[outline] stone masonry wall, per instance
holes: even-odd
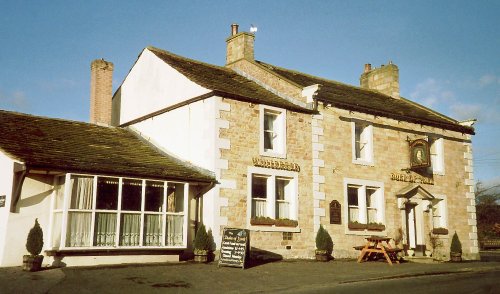
[[[346,208],[343,183],[343,178],[350,178],[383,182],[384,186],[386,236],[394,237],[398,228],[402,226],[404,212],[399,209],[397,203],[396,193],[412,183],[391,180],[391,173],[406,173],[401,170],[409,167],[409,151],[407,139],[425,138],[428,134],[435,134],[444,137],[444,150],[445,170],[444,175],[428,175],[434,179],[434,185],[420,184],[425,189],[433,195],[445,195],[448,203],[447,212],[448,217],[447,224],[449,235],[440,237],[443,244],[441,251],[448,255],[452,234],[457,232],[463,247],[463,256],[468,259],[477,259],[477,235],[475,225],[475,209],[473,195],[472,168],[470,144],[470,136],[455,132],[359,113],[347,111],[330,107],[326,109],[320,106],[320,111],[323,115],[323,148],[322,156],[325,167],[321,169],[325,181],[321,186],[326,198],[321,203],[327,212],[325,217],[321,217],[321,223],[331,233],[334,243],[334,256],[339,257],[356,257],[358,252],[351,247],[365,243],[364,238],[372,233],[368,232],[361,234],[351,234],[347,232],[347,221],[343,212],[341,225],[329,224],[328,204],[333,200],[340,201],[343,210]],[[362,119],[373,123],[373,146],[374,162],[373,166],[355,164],[352,160],[352,145],[351,118]],[[432,227],[430,213],[424,212],[424,227]]]
[[[312,163],[311,126],[311,115],[296,113],[287,111],[286,115],[287,121],[287,155],[285,159],[278,159],[283,161],[300,164],[300,170],[298,177],[298,218],[300,231],[292,233],[292,240],[284,241],[282,231],[271,232],[251,231],[251,246],[279,254],[286,258],[309,258],[313,256],[315,247],[315,236],[313,230],[313,210]],[[219,137],[230,140],[230,149],[221,149],[221,158],[227,160],[228,168],[221,170],[221,180],[230,179],[235,181],[234,186],[229,189],[220,189],[220,197],[227,200],[227,206],[221,208],[221,216],[227,219],[227,225],[231,227],[247,228],[247,203],[248,197],[247,176],[248,168],[253,166],[252,158],[257,157],[265,159],[274,159],[259,155],[260,126],[259,115],[259,105],[226,99],[224,103],[230,104],[229,111],[220,111],[220,118],[229,122],[228,128],[220,129]],[[285,248],[290,245],[290,249]]]

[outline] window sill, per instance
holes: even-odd
[[[345,232],[346,235],[366,236],[387,236],[387,234],[386,230],[381,231],[369,230],[356,230],[346,229]]]
[[[441,176],[445,176],[445,172],[443,171],[433,171],[432,175],[433,174],[434,175]]]
[[[252,231],[271,232],[287,232],[298,233],[302,230],[298,227],[291,227],[281,226],[275,227],[277,226],[253,225],[248,225],[247,228],[248,229]]]
[[[374,162],[373,161],[369,161],[361,160],[354,159],[352,162],[353,164],[367,166],[374,166]]]
[[[71,248],[46,250],[44,251],[47,256],[94,256],[117,255],[155,255],[174,254],[178,254],[186,249],[185,247],[170,247],[172,248],[157,247],[145,248],[147,247],[135,248],[113,248],[89,248],[75,249]]]
[[[268,151],[261,151],[260,154],[262,156],[277,158],[286,159],[286,153],[279,153]]]

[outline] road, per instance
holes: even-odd
[[[392,293],[417,294],[449,293],[458,294],[465,293],[469,294],[490,293],[500,294],[500,271],[490,271],[488,272],[477,272],[459,273],[436,275],[391,279],[386,279],[360,282],[334,283],[320,287],[303,287],[296,289],[283,291],[280,293],[339,293],[343,294],[356,293],[361,293],[365,294],[374,293]]]

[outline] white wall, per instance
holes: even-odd
[[[147,49],[144,49],[140,57],[135,64],[121,86],[121,93],[120,125],[134,119],[143,116],[185,100],[210,92],[210,91],[194,83],[167,64]]]
[[[6,248],[5,247],[7,228],[7,221],[9,216],[10,210],[10,205],[12,196],[13,170],[14,162],[8,157],[0,151],[0,195],[5,195],[6,199],[5,206],[0,208],[0,266],[4,266],[4,257]]]
[[[22,256],[28,253],[25,246],[27,237],[29,231],[34,225],[37,218],[44,233],[44,249],[42,249],[42,255],[49,238],[49,226],[50,206],[53,180],[52,176],[30,174],[26,177],[18,204],[19,209],[19,213],[10,213],[6,222],[6,241],[2,247],[4,251],[2,255],[0,266],[18,266],[22,265]],[[44,265],[48,261],[44,260]]]
[[[133,125],[132,128],[139,132],[154,144],[164,149],[171,154],[196,165],[212,171],[216,171],[216,154],[219,150],[216,146],[215,142],[218,136],[218,132],[216,132],[216,105],[219,98],[217,96],[196,102]],[[214,239],[218,241],[219,224],[218,219],[220,210],[217,189],[213,189],[203,196],[203,222],[207,228],[211,228],[214,234]]]

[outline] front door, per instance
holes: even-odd
[[[405,208],[406,216],[406,228],[407,244],[408,244],[410,248],[416,248],[416,241],[417,237],[416,233],[417,233],[415,208],[417,204],[411,203],[407,203]]]

